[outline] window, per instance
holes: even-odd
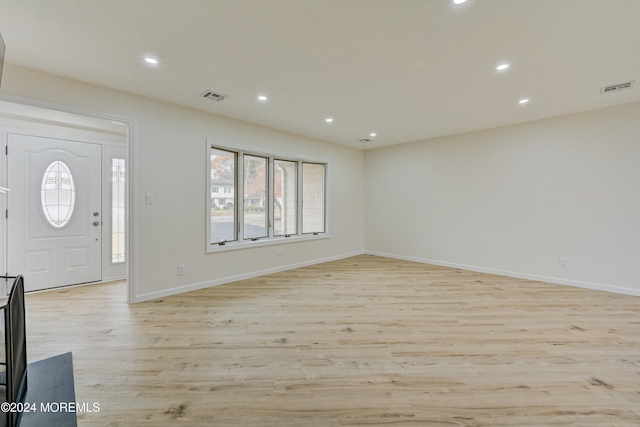
[[[292,161],[278,160],[274,160],[274,188],[273,201],[274,235],[276,236],[297,234],[297,163]]]
[[[50,225],[56,229],[60,229],[67,225],[71,219],[75,206],[75,187],[72,174],[68,166],[63,161],[53,161],[47,168],[44,173],[41,185],[41,207],[45,217]]]
[[[303,176],[302,180],[303,184],[302,192],[303,214],[302,216],[303,234],[310,233],[320,233],[324,232],[325,198],[325,164],[303,163]]]
[[[125,262],[125,159],[119,158],[112,158],[112,213],[111,224],[112,246],[112,263],[120,263]]]
[[[210,145],[210,179],[209,188],[219,187],[225,192],[215,197],[208,197],[208,209],[210,213],[208,224],[208,244],[211,250],[239,248],[248,245],[290,241],[289,238],[298,239],[308,239],[321,234],[327,237],[326,196],[326,163],[310,162],[280,157],[258,152],[251,152]]]
[[[248,155],[244,155],[244,162],[244,239],[256,239],[268,236],[266,201],[267,195],[267,159],[263,157],[259,157]]]
[[[236,226],[237,214],[235,198],[231,197],[224,199],[226,203],[211,206],[210,213],[210,243],[219,242],[235,241],[237,238],[237,228]],[[230,187],[224,186],[225,193],[232,193],[226,189],[235,187],[236,175],[237,153],[219,149],[211,149],[210,160],[211,176],[212,184],[217,184],[221,186],[231,184]]]

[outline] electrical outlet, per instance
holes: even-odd
[[[177,274],[180,275],[184,275],[185,273],[185,266],[183,265],[178,265],[178,267]]]
[[[146,196],[146,204],[153,204],[154,202],[154,198],[153,194],[147,193]]]
[[[559,266],[562,268],[568,268],[568,263],[567,259],[562,258],[560,259],[559,260]]]

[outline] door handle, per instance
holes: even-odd
[[[94,221],[93,224],[95,226],[99,226],[100,224],[100,222],[98,221]]]

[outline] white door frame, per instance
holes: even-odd
[[[127,208],[125,212],[125,249],[127,256],[128,301],[131,303],[135,298],[134,258],[133,229],[130,224],[135,216],[131,190],[134,186],[135,174],[134,163],[136,127],[134,119],[80,108],[56,104],[48,102],[24,98],[11,95],[0,94],[0,101],[11,103],[19,107],[32,107],[49,110],[53,113],[67,113],[80,118],[106,120],[121,123],[127,128],[126,144],[126,168],[127,177],[126,182]],[[7,240],[6,221],[3,213],[0,217],[3,227],[0,227],[0,238],[4,247],[0,250],[0,265],[6,272],[7,250]],[[0,166],[0,186],[5,186],[7,177],[7,159],[4,154]],[[7,208],[5,196],[0,195],[0,212]],[[6,136],[0,141],[3,151],[7,141]],[[34,135],[38,135],[39,130],[34,130]],[[46,137],[55,135],[42,135]]]

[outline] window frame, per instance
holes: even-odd
[[[207,139],[206,144],[207,152],[206,161],[206,186],[207,190],[205,219],[206,229],[205,238],[206,252],[211,253],[272,245],[329,238],[330,223],[329,208],[329,166],[327,161],[300,155],[293,156],[280,153],[266,152],[260,148],[229,146]],[[234,194],[236,201],[234,208],[236,212],[234,224],[236,235],[236,240],[223,242],[211,242],[211,212],[212,204],[210,191],[211,187],[211,153],[216,150],[222,150],[235,153],[236,161]],[[256,239],[247,239],[244,235],[244,155],[267,158],[267,182],[265,206],[267,225],[267,236]],[[295,201],[297,222],[296,229],[296,234],[285,234],[275,235],[274,230],[274,161],[284,161],[296,163],[296,194]],[[302,200],[303,178],[302,173],[303,163],[311,163],[322,164],[324,168],[324,232],[302,234]],[[242,201],[242,206],[238,205]]]

